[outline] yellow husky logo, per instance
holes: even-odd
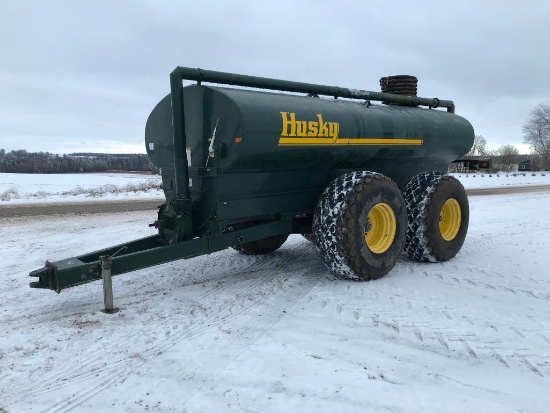
[[[339,138],[340,126],[340,122],[326,122],[321,114],[316,114],[317,120],[297,120],[295,112],[280,112],[282,119],[282,127],[278,145],[281,146],[304,146],[345,145],[362,146],[366,145],[377,146],[418,146],[423,144],[423,139],[397,138],[356,137]]]
[[[339,130],[339,122],[325,122],[321,114],[316,114],[317,120],[315,121],[296,120],[296,113],[280,112],[282,117],[282,123],[281,140],[285,137],[291,138],[296,137],[323,138],[331,138],[333,143],[338,140]]]

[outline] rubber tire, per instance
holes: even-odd
[[[237,245],[232,247],[232,248],[241,253],[248,255],[260,255],[270,253],[276,250],[281,247],[288,238],[289,234],[285,234],[281,235],[278,235],[250,242]]]
[[[324,190],[316,207],[313,219],[313,240],[319,255],[327,267],[339,278],[361,281],[367,281],[381,278],[393,268],[403,250],[406,234],[407,219],[405,202],[401,192],[391,179],[378,173],[359,171],[344,174],[332,181]],[[373,253],[368,247],[364,238],[367,214],[373,206],[383,201],[390,205],[396,217],[396,233],[392,244],[386,252],[379,254]]]
[[[453,177],[435,172],[426,172],[416,176],[407,184],[404,194],[407,206],[408,226],[405,249],[410,258],[419,262],[442,262],[450,260],[460,251],[466,237],[469,221],[469,205],[466,192],[460,181]],[[442,206],[450,198],[455,198],[461,209],[461,222],[459,230],[454,239],[447,241],[442,237],[439,228],[439,217]]]

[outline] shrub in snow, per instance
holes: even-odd
[[[492,174],[489,174],[489,177],[492,177]]]
[[[542,173],[541,176],[545,176],[545,173]]]
[[[39,198],[42,199],[47,197],[51,195],[50,193],[43,191],[38,191],[38,192],[30,194],[31,197]]]
[[[91,188],[87,190],[87,197],[99,197],[104,195],[107,193],[119,193],[121,192],[121,188],[116,186],[116,185],[111,184],[108,184],[97,187]]]
[[[62,195],[68,195],[73,196],[84,195],[87,197],[100,197],[109,194],[115,194],[115,195],[132,192],[132,193],[145,192],[152,190],[159,190],[159,183],[155,180],[144,181],[135,183],[131,183],[121,186],[110,184],[108,184],[96,187],[84,189],[82,187],[78,186],[69,191],[63,192]]]
[[[532,173],[531,176],[536,176],[536,174],[534,173]]]
[[[152,189],[158,189],[159,187],[158,183],[157,182],[152,180],[148,180],[148,181],[136,183],[130,183],[126,184],[123,188],[125,193],[126,192],[135,192],[133,193],[142,192],[146,192]]]
[[[484,177],[484,174],[481,174],[481,177]]]
[[[0,200],[3,201],[8,201],[14,199],[18,199],[20,196],[18,190],[14,187],[10,187],[10,188],[6,190],[0,194]]]
[[[78,186],[69,191],[62,192],[61,195],[65,195],[76,196],[84,194],[86,192],[82,187]]]

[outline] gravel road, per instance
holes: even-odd
[[[49,204],[36,204],[0,206],[0,218],[8,217],[23,216],[56,215],[79,214],[90,214],[103,213],[126,212],[150,210],[155,213],[158,207],[164,202],[160,200],[112,202],[92,202],[80,204],[67,203]]]
[[[159,200],[111,202],[92,202],[80,204],[74,203],[42,204],[16,205],[0,206],[0,218],[8,217],[23,216],[56,215],[79,214],[111,213],[120,212],[142,211],[149,210],[156,213],[157,207],[164,202],[160,199]],[[550,185],[530,185],[532,186],[514,187],[486,188],[471,189],[467,190],[468,195],[472,196],[481,195],[489,195],[536,192],[546,192],[550,191]]]

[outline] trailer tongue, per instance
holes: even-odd
[[[46,261],[44,268],[33,271],[28,275],[39,279],[30,283],[30,287],[54,290],[58,293],[65,289],[97,280],[102,279],[102,257],[110,258],[113,276],[176,260],[193,257],[218,251],[247,242],[251,242],[272,236],[291,232],[290,221],[269,223],[242,230],[215,236],[197,238],[166,246],[160,239],[158,235],[148,237],[76,257],[53,262]]]

